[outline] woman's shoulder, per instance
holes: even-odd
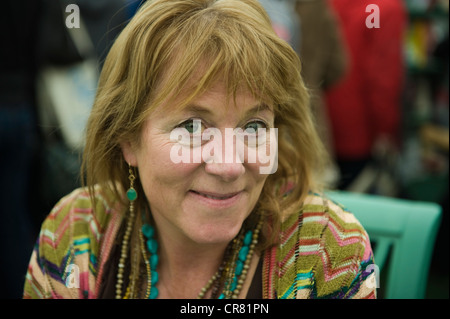
[[[345,206],[331,199],[324,194],[318,193],[311,193],[304,202],[302,209],[303,217],[312,222],[319,222],[324,223],[326,220],[328,228],[333,226],[333,225],[342,229],[352,229],[360,232],[364,232],[364,228],[354,214],[348,210]]]
[[[87,188],[77,188],[59,200],[48,215],[42,226],[51,224],[55,227],[62,227],[68,229],[64,225],[69,223],[73,225],[90,223],[94,223],[97,225],[91,229],[101,231],[106,228],[110,219],[116,215],[120,214],[121,208],[120,202],[116,200],[112,192],[105,188],[99,186],[95,186],[91,194]]]
[[[361,284],[369,274],[363,271],[368,265],[373,263],[373,256],[368,234],[355,216],[342,205],[331,200],[325,194],[310,193],[301,205],[283,221],[281,229],[280,243],[276,250],[277,259],[281,268],[285,268],[285,273],[289,275],[291,267],[294,267],[296,275],[286,282],[295,283],[294,286],[300,285],[301,287],[295,297],[303,296],[307,298],[336,298],[353,297],[357,295]],[[285,287],[290,295],[294,291],[290,285]],[[291,259],[295,256],[295,261]]]
[[[311,235],[323,236],[323,232],[330,229],[330,227],[336,230],[338,229],[342,231],[352,230],[361,233],[361,235],[365,235],[365,230],[357,218],[343,205],[332,200],[322,193],[309,193],[301,205],[292,209],[287,218],[283,221],[282,226],[283,229],[292,228],[293,224],[300,223],[302,227],[298,229]],[[334,233],[340,237],[343,233]]]
[[[87,188],[79,188],[62,198],[54,207],[42,224],[38,241],[32,256],[27,275],[27,284],[36,286],[43,295],[50,293],[53,298],[86,298],[94,296],[96,291],[96,284],[98,272],[108,255],[108,249],[111,245],[122,219],[122,204],[114,198],[113,193],[96,185],[91,195]],[[75,266],[77,279],[74,283],[68,281]],[[49,289],[44,282],[52,282]]]
[[[331,255],[333,254],[342,259],[349,259],[354,258],[360,260],[365,260],[369,258],[372,253],[369,236],[363,226],[354,214],[343,205],[334,201],[323,194],[311,194],[305,202],[301,212],[304,227],[300,232],[300,237],[309,236],[320,236],[321,240],[321,244]]]
[[[116,200],[112,192],[99,186],[95,186],[91,194],[87,188],[80,188],[76,189],[61,199],[54,207],[43,223],[41,229],[41,236],[44,236],[52,242],[51,248],[64,252],[69,249],[77,251],[86,251],[81,246],[85,247],[89,246],[91,253],[96,252],[100,249],[100,246],[104,240],[104,236],[110,228],[119,223],[122,217],[123,206],[120,201]],[[49,241],[43,241],[44,244]]]

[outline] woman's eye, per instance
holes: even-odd
[[[263,128],[263,129],[268,127],[267,126],[264,122],[260,121],[253,121],[248,123],[244,126],[244,130],[248,133],[256,134],[258,133],[258,129]]]
[[[187,130],[189,134],[197,134],[201,133],[202,127],[202,125],[201,120],[195,119],[191,119],[182,123],[178,126]]]
[[[190,119],[183,122],[177,125],[173,131],[172,129],[171,136],[171,140],[175,141],[180,144],[187,146],[196,147],[202,145],[202,135],[205,127],[200,119],[194,118],[195,119]]]

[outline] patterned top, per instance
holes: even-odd
[[[376,298],[373,272],[366,271],[373,262],[373,256],[368,235],[352,214],[339,205],[318,194],[311,194],[297,213],[292,214],[283,221],[280,236],[280,243],[263,252],[262,280],[263,298]],[[95,194],[97,200],[94,214],[88,191],[80,188],[65,197],[56,205],[43,224],[28,267],[23,298],[97,298],[104,276],[104,270],[123,219],[123,206],[104,190],[97,188]]]

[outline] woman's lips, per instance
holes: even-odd
[[[199,195],[209,198],[213,199],[222,200],[230,198],[240,193],[240,192],[227,193],[223,194],[219,193],[207,192],[191,190],[193,192]]]
[[[191,190],[188,192],[196,199],[210,206],[220,207],[225,208],[234,205],[239,199],[243,191],[234,192],[230,193],[221,193],[207,192]]]

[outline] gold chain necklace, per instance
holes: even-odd
[[[238,236],[231,243],[231,257],[228,261],[225,254],[224,261],[217,271],[200,291],[197,297],[199,299],[203,299],[208,291],[212,289],[211,298],[217,297],[217,292],[222,286],[222,294],[218,295],[219,299],[234,299],[238,298],[246,279],[252,258],[258,241],[262,223],[262,216],[253,232],[249,231],[244,235],[242,229]],[[122,243],[121,256],[119,261],[116,285],[116,299],[126,299],[135,297],[134,289],[136,284],[131,276],[129,285],[123,297],[122,296],[122,289],[124,278],[124,271],[127,258],[128,244],[131,236],[132,224],[135,215],[133,206],[130,206],[130,214]],[[149,298],[152,285],[151,276],[151,269],[149,259],[146,252],[142,228],[139,232],[140,246],[141,253],[144,259],[147,276],[147,285],[145,293],[145,299]]]

